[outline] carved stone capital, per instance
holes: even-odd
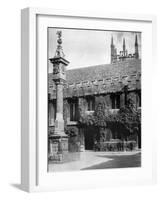
[[[52,80],[54,81],[56,85],[64,85],[65,84],[65,80],[61,79],[55,79],[57,80]]]

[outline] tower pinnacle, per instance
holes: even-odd
[[[113,46],[113,35],[111,38],[111,46]]]
[[[113,63],[115,59],[115,54],[116,50],[115,52],[115,46],[113,42],[113,35],[111,38],[111,63]]]
[[[127,51],[126,50],[125,39],[125,38],[123,40],[123,52]]]
[[[138,59],[139,57],[138,43],[137,34],[135,37],[135,58]]]
[[[135,37],[135,46],[138,46],[138,42],[137,35]]]

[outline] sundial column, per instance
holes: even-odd
[[[56,116],[54,133],[53,134],[49,136],[50,141],[52,141],[53,148],[51,148],[50,157],[50,159],[56,162],[63,162],[65,153],[68,152],[68,136],[65,134],[64,129],[63,109],[63,92],[64,84],[66,81],[66,67],[69,63],[64,57],[64,55],[63,50],[61,45],[62,43],[61,35],[62,35],[61,31],[58,31],[57,33],[58,37],[57,42],[58,43],[55,55],[53,58],[50,58],[50,62],[52,63],[53,67],[53,74],[52,79],[56,86]]]

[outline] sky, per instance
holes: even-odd
[[[123,38],[125,38],[126,48],[128,51],[128,53],[134,53],[135,35],[137,34],[138,38],[139,50],[139,55],[141,58],[141,33],[132,32],[114,31],[91,30],[73,29],[52,28],[48,28],[48,58],[50,58],[54,57],[57,45],[57,36],[56,32],[59,30],[63,31],[62,32],[62,38],[63,44],[62,42],[63,51],[65,55],[65,59],[69,61],[70,63],[67,67],[67,69],[71,69],[76,68],[85,67],[103,64],[109,64],[110,62],[110,50],[111,39],[112,35],[113,37],[114,44],[117,49],[117,53],[122,50]],[[49,60],[49,73],[52,72],[52,65]]]

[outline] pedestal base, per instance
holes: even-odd
[[[85,150],[85,146],[84,145],[80,145],[80,152],[84,152]]]
[[[65,161],[64,160],[64,158],[68,151],[68,138],[65,134],[64,132],[64,136],[57,135],[55,134],[49,137],[49,160],[50,160],[57,163]]]

